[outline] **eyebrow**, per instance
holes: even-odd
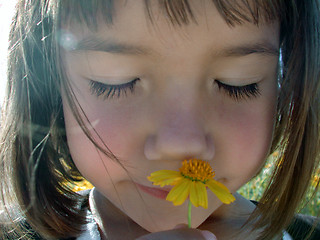
[[[91,36],[92,37],[85,38],[79,41],[75,47],[70,52],[92,51],[103,52],[114,54],[131,55],[154,55],[156,52],[150,49],[141,46],[131,45],[124,43],[117,42],[112,40],[104,40],[96,38]],[[279,56],[279,49],[271,43],[265,41],[251,44],[242,44],[244,45],[226,47],[226,48],[219,51],[213,51],[212,56],[217,57],[217,56],[226,57],[239,57],[248,55],[253,54],[259,54],[264,55]]]
[[[220,55],[228,57],[245,56],[251,54],[258,54],[274,56],[279,57],[280,52],[278,47],[268,42],[258,42],[258,43],[239,45],[241,46],[236,46],[224,49],[218,53],[219,57]]]
[[[93,51],[111,53],[116,54],[137,55],[147,55],[153,53],[151,52],[154,52],[149,49],[139,46],[135,46],[118,42],[110,40],[104,40],[98,39],[94,37],[90,37],[82,39],[76,45],[71,51],[72,52],[87,51]]]

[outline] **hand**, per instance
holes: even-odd
[[[217,240],[217,239],[214,234],[209,231],[206,231],[190,228],[183,224],[184,225],[179,225],[174,228],[175,229],[159,232],[157,232],[145,235],[136,239],[137,240],[189,240]]]

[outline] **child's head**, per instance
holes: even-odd
[[[195,20],[181,26],[172,26],[165,15],[160,12],[155,3],[149,5],[155,19],[152,26],[145,14],[145,4],[141,1],[128,1],[114,6],[116,14],[110,27],[104,21],[98,22],[97,31],[91,31],[82,25],[74,24],[63,26],[63,33],[75,42],[73,46],[62,51],[64,69],[75,97],[90,124],[84,122],[90,134],[99,145],[105,144],[121,163],[101,153],[81,129],[66,97],[69,93],[62,92],[67,140],[71,155],[80,172],[114,204],[149,231],[157,231],[172,228],[176,223],[185,221],[185,205],[176,207],[171,203],[137,190],[137,186],[153,186],[146,178],[151,172],[162,169],[178,170],[181,165],[182,160],[189,157],[196,157],[210,162],[216,171],[216,179],[223,182],[233,193],[255,175],[265,161],[271,144],[274,114],[276,110],[277,90],[277,68],[279,56],[279,27],[277,22],[263,23],[259,26],[246,24],[232,28],[225,22],[211,2],[204,1],[200,4],[191,1],[190,6]],[[209,194],[209,209],[202,211],[195,211],[193,215],[194,225],[198,226],[222,203]]]
[[[274,234],[287,224],[303,196],[315,165],[319,147],[319,75],[319,37],[314,30],[319,30],[317,1],[302,2],[297,1],[192,1],[50,1],[20,1],[10,35],[10,44],[8,94],[1,139],[7,138],[0,156],[6,161],[6,171],[10,171],[16,195],[30,222],[43,232],[58,237],[65,237],[77,233],[83,223],[77,210],[79,200],[67,187],[66,182],[86,178],[106,197],[136,222],[151,231],[163,230],[185,220],[185,206],[176,207],[145,189],[151,186],[146,178],[151,172],[162,169],[178,170],[184,158],[194,157],[209,161],[216,172],[216,179],[222,182],[233,192],[250,180],[262,167],[268,154],[278,147],[280,155],[273,181],[261,202],[261,225],[271,223],[265,234]],[[216,198],[209,196],[209,209],[194,212],[194,224],[199,226],[220,204]],[[43,216],[43,210],[50,213]]]

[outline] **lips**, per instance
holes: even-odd
[[[137,185],[139,189],[148,194],[160,199],[166,199],[167,196],[170,190],[166,190],[153,187],[149,187],[136,183],[136,185]]]

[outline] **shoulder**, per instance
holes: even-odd
[[[17,215],[16,216],[17,212],[18,211],[11,209],[10,213],[15,213],[9,219],[9,215],[4,209],[0,215],[0,219],[1,239],[19,239],[23,240],[24,239],[41,240],[43,239],[40,235],[36,233],[28,223],[25,218],[22,217]]]
[[[90,192],[91,192],[91,189],[88,189],[77,192],[77,193],[84,197],[84,201],[81,207],[81,209],[86,209],[87,213],[87,217],[91,215],[91,213],[89,211],[88,201]],[[88,235],[87,236],[88,228],[90,233],[92,227],[93,229],[94,227],[90,219],[89,218],[89,222],[84,226],[84,231],[82,235],[81,236],[77,238],[73,237],[74,238],[60,239],[63,240],[75,240],[80,239],[86,240],[90,239]]]
[[[308,239],[311,240],[319,240],[320,238],[320,218],[315,217],[301,214],[297,214],[292,221],[286,230],[287,232],[292,238],[294,240]],[[250,201],[256,205],[258,205],[258,202],[254,201]]]
[[[89,198],[89,195],[92,189],[85,189],[87,190],[83,190],[78,192],[77,193],[83,196],[87,199]]]
[[[0,211],[0,239],[3,240],[19,239],[24,240],[22,239],[35,240],[44,240],[31,226],[21,212],[19,212],[18,208],[11,207],[9,210],[10,212],[11,218],[7,217],[9,216],[8,212],[4,210]],[[87,207],[88,197],[91,190],[84,190],[84,191],[77,192],[84,197],[83,203],[81,205],[80,209],[86,210],[88,206]],[[63,240],[72,240],[77,238],[69,238]]]
[[[291,235],[294,240],[303,239],[317,240],[320,239],[320,219],[312,216],[303,215],[298,213],[287,229],[287,232]]]

